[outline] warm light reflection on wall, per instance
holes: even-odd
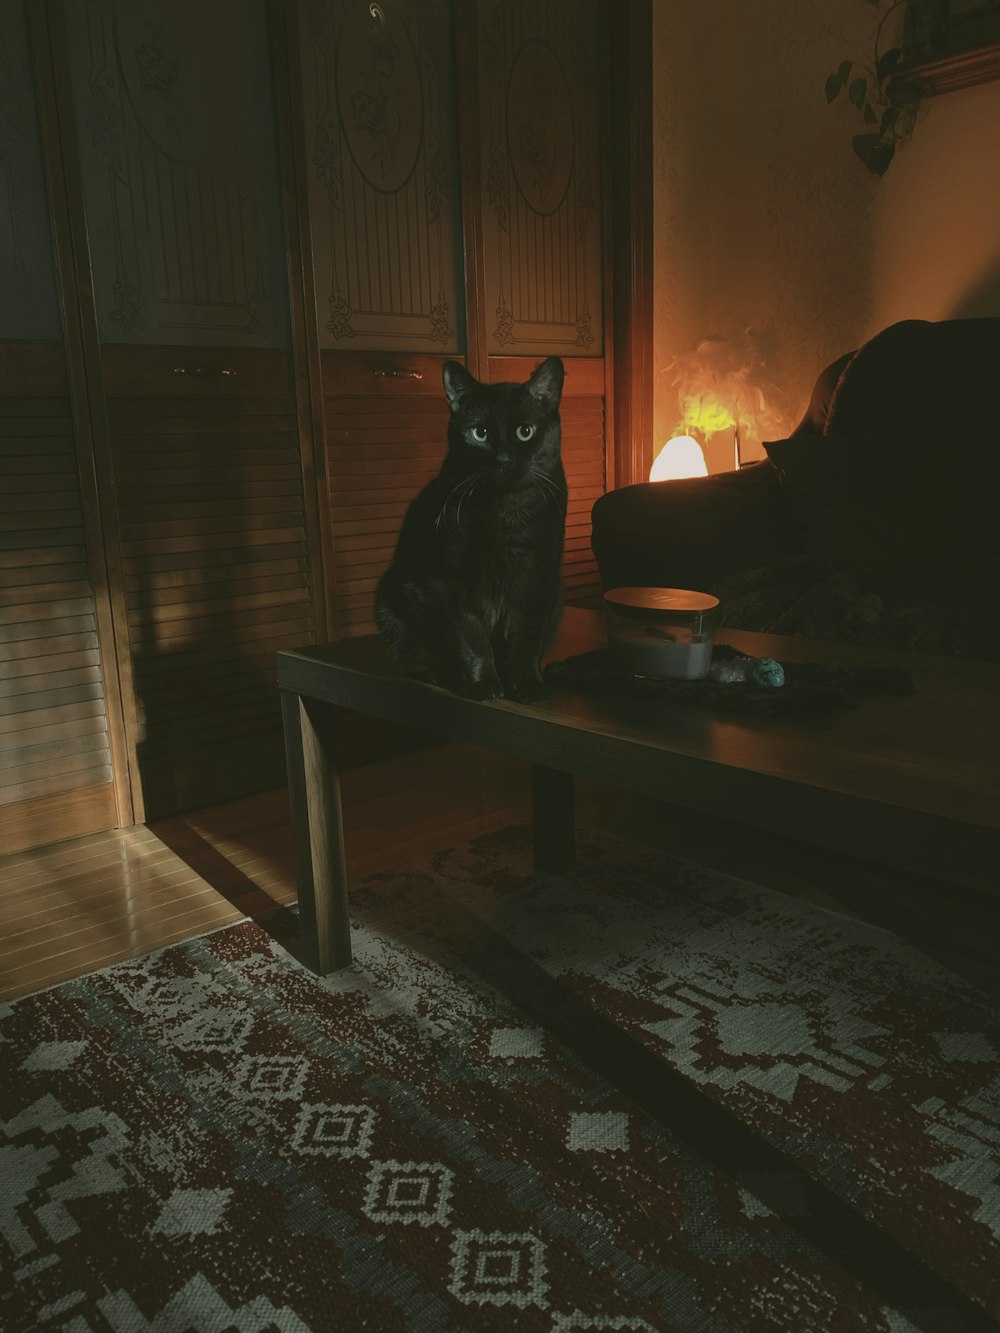
[[[703,451],[699,443],[691,435],[680,435],[672,438],[663,446],[654,460],[649,475],[650,482],[708,475],[708,471]]]

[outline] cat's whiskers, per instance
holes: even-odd
[[[535,468],[530,468],[528,474],[530,478],[540,483],[539,490],[543,497],[547,499],[551,497],[558,501],[560,497],[560,493],[559,489],[552,478]]]
[[[456,530],[460,529],[461,513],[462,506],[464,499],[471,495],[475,488],[476,484],[482,476],[482,471],[472,475],[469,484],[463,493],[459,500],[456,515]]]
[[[460,521],[461,508],[463,500],[473,490],[476,483],[481,477],[483,469],[462,478],[451,490],[445,500],[435,520],[434,526],[436,532],[440,530],[441,523],[446,517],[446,511],[456,493],[461,491],[458,501],[456,517],[456,528]]]
[[[469,479],[463,477],[447,495],[435,520],[434,527],[437,532],[444,517],[449,503],[457,490],[466,485]]]

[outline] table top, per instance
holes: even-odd
[[[590,695],[560,690],[546,704],[526,705],[505,701],[473,702],[428,685],[405,679],[375,635],[278,653],[278,685],[303,696],[369,713],[455,739],[499,749],[615,785],[656,794],[676,789],[679,803],[731,814],[734,818],[796,836],[798,820],[805,838],[849,851],[852,841],[871,851],[882,833],[916,844],[893,857],[939,878],[946,870],[956,831],[973,837],[961,854],[966,861],[998,849],[995,835],[1000,828],[1000,665],[962,659],[874,651],[853,646],[721,629],[717,639],[751,655],[782,660],[903,666],[912,676],[917,692],[907,697],[870,696],[827,717],[810,719],[724,714],[678,702]],[[548,659],[552,661],[606,644],[601,613],[568,607]],[[803,792],[839,799],[803,804]],[[990,877],[974,876],[977,887],[1000,879],[991,868]],[[856,837],[849,826],[860,821],[865,829]]]

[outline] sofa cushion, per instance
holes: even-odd
[[[861,573],[879,572],[941,586],[954,579],[979,579],[984,555],[986,500],[975,465],[976,451],[964,441],[957,446],[939,431],[911,431],[805,436],[765,444],[767,455],[779,470],[785,499],[805,550],[845,569]]]
[[[592,510],[592,545],[605,590],[621,586],[666,586],[699,589],[738,570],[765,564],[799,550],[775,468],[764,459],[741,470],[697,478],[633,484],[607,493],[596,501]]]

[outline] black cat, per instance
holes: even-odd
[[[451,409],[447,453],[440,472],[414,499],[405,516],[392,563],[379,581],[375,602],[376,623],[382,638],[408,674],[474,699],[507,698],[523,702],[540,701],[549,695],[540,672],[540,658],[555,634],[562,608],[561,566],[568,492],[561,460],[559,407],[565,370],[559,357],[548,357],[525,383],[482,384],[454,360],[443,365],[444,388]]]

